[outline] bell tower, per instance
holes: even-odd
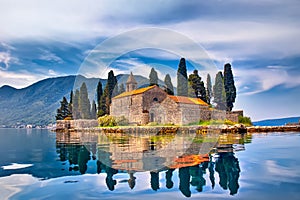
[[[129,92],[133,90],[137,89],[137,84],[136,80],[135,80],[133,75],[132,72],[131,72],[126,83],[126,92]]]

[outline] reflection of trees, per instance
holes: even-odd
[[[84,174],[86,172],[87,168],[87,163],[90,159],[90,153],[84,145],[74,144],[57,144],[56,149],[57,147],[57,151],[59,154],[60,161],[64,162],[64,161],[68,160],[70,165],[74,165],[74,166],[69,168],[69,171],[77,171],[79,170],[81,174]]]
[[[87,163],[90,159],[90,153],[85,146],[81,146],[80,149],[78,159],[79,170],[81,174],[85,174],[85,173],[87,169]]]
[[[112,168],[108,166],[107,165],[105,170],[107,175],[106,180],[106,184],[109,190],[113,191],[114,190],[114,186],[117,184],[116,180],[113,179],[113,175],[118,173],[118,170]]]
[[[159,172],[150,172],[151,178],[150,182],[151,186],[151,188],[155,191],[157,191],[159,188]]]
[[[219,173],[220,181],[219,183],[222,188],[226,190],[229,188],[231,196],[237,193],[239,186],[238,182],[240,170],[239,163],[237,158],[235,158],[233,153],[220,153],[218,158],[216,162],[215,170]]]
[[[129,173],[130,177],[128,181],[129,186],[132,190],[135,186],[135,182],[136,183],[135,181],[136,177],[135,178],[133,174],[135,173],[131,172]]]
[[[204,172],[205,174],[205,169],[208,167],[204,166],[200,167],[201,166],[198,165],[190,167],[190,173],[192,178],[191,181],[191,185],[196,187],[196,189],[198,192],[202,192],[203,188],[204,185],[205,187],[206,182],[204,178],[203,177]]]
[[[173,172],[175,169],[168,169],[166,173],[166,186],[169,190],[170,189],[172,188],[174,184],[172,180]]]
[[[184,196],[189,197],[191,196],[190,185],[189,187],[190,181],[190,174],[189,167],[182,167],[184,168],[179,168],[179,189],[182,193]]]

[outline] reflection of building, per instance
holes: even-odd
[[[110,153],[110,163],[113,168],[123,170],[142,171],[153,170],[157,171],[167,167],[170,168],[176,168],[196,165],[208,160],[208,152],[215,146],[215,142],[203,142],[193,143],[193,138],[196,135],[185,135],[175,136],[176,132],[172,135],[158,136],[157,135],[153,136],[145,134],[141,134],[140,136],[136,137],[125,134],[115,137],[111,135],[104,136],[99,133],[98,146],[98,151],[106,151]],[[122,138],[122,140],[118,140],[118,138]]]
[[[146,124],[150,122],[156,122],[164,124],[168,123],[181,124],[186,124],[194,122],[197,122],[201,119],[209,119],[209,113],[208,104],[198,98],[192,98],[180,96],[175,96],[167,95],[167,93],[156,85],[147,87],[146,88],[136,89],[136,82],[131,72],[127,82],[126,92],[123,93],[117,96],[112,99],[111,110],[111,115],[116,116],[125,116],[131,123]]]

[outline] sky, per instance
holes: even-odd
[[[228,62],[232,64],[238,95],[234,109],[243,109],[245,114],[256,120],[294,116],[300,116],[300,107],[298,98],[300,93],[300,0],[255,0],[251,1],[237,0],[214,0],[208,1],[188,0],[159,0],[155,1],[147,0],[103,0],[99,1],[91,0],[82,1],[74,0],[57,1],[15,0],[0,0],[0,86],[9,85],[18,88],[22,88],[45,78],[78,74],[87,63],[89,57],[97,47],[111,38],[115,39],[115,47],[126,45],[131,52],[125,52],[110,65],[117,73],[125,73],[132,70],[136,73],[147,76],[153,66],[157,69],[160,78],[164,77],[165,73],[176,69],[182,53],[157,48],[131,49],[143,38],[156,44],[173,44],[172,48],[187,41],[197,44],[202,50],[199,55],[204,52],[212,61],[217,70],[223,70],[224,64]],[[138,30],[147,30],[152,28],[170,31],[177,34],[173,37],[166,35],[159,37],[145,34],[139,38],[131,38],[124,43],[117,37]],[[196,54],[190,48],[186,48],[187,61],[194,60],[189,57]],[[106,73],[100,70],[89,75],[95,77],[104,77]],[[177,40],[176,35],[183,36],[188,39]],[[176,87],[176,78],[172,78],[173,83]],[[204,73],[201,78],[205,79]]]

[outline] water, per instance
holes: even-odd
[[[92,134],[84,133],[56,134],[47,130],[27,129],[0,129],[0,199],[156,199],[184,199],[188,198],[207,199],[300,199],[300,158],[299,154],[300,146],[300,133],[278,133],[238,135],[226,134],[220,135],[209,133],[205,135],[197,134],[184,134],[152,135],[139,133],[135,135],[113,134]]]

